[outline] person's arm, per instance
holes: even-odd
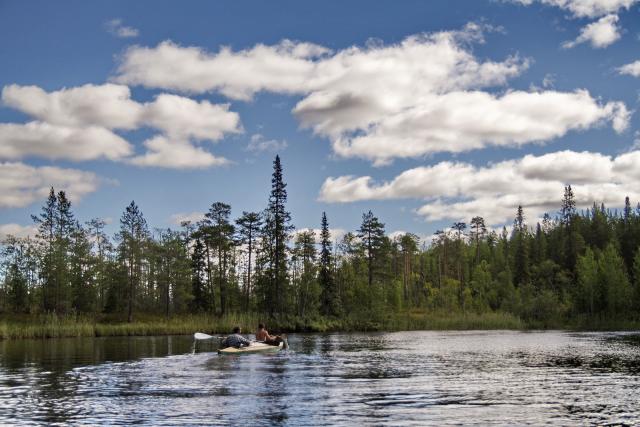
[[[239,336],[240,341],[241,345],[248,346],[250,346],[250,341],[245,338],[241,336]]]

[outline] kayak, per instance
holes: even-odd
[[[230,347],[218,350],[218,354],[229,354],[262,353],[274,353],[280,351],[284,345],[281,341],[278,346],[265,344],[260,342],[252,342],[249,346],[240,348]]]

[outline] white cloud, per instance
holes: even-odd
[[[113,35],[120,38],[133,38],[139,36],[139,31],[135,28],[128,26],[124,26],[122,20],[118,18],[105,22],[105,27],[108,32]]]
[[[517,205],[523,205],[528,218],[538,218],[545,212],[557,212],[565,183],[572,184],[578,207],[588,207],[594,202],[618,205],[628,196],[635,200],[640,200],[640,151],[635,151],[612,158],[598,153],[562,151],[538,156],[528,155],[518,160],[511,160],[479,167],[467,163],[441,162],[431,166],[407,170],[388,182],[377,183],[369,176],[360,177],[346,176],[327,179],[322,186],[319,197],[324,202],[348,202],[368,200],[386,200],[408,198],[429,201],[416,211],[427,220],[467,220],[476,215],[482,215],[489,225],[501,224],[511,222]]]
[[[74,169],[51,167],[35,167],[20,163],[7,162],[0,164],[0,208],[15,208],[27,206],[34,202],[43,200],[48,196],[51,186],[57,191],[64,190],[73,202],[77,202],[85,196],[97,190],[101,183],[101,179],[93,173]]]
[[[106,158],[112,160],[122,159],[132,153],[132,146],[122,138],[109,130],[101,127],[92,126],[80,128],[57,125],[36,121],[24,124],[0,123],[0,158],[7,159],[19,159],[31,156],[37,156],[52,159],[69,159],[75,161],[83,161],[101,158]]]
[[[330,238],[331,242],[337,242],[341,240],[347,233],[346,229],[340,228],[329,228]],[[301,233],[310,231],[314,233],[314,236],[316,244],[320,244],[321,240],[321,229],[317,228],[302,228],[294,230],[294,236]]]
[[[505,0],[515,3],[526,5],[530,5],[536,2],[551,6],[557,7],[564,10],[569,11],[574,18],[601,18],[596,21],[589,24],[582,28],[579,36],[574,40],[563,43],[562,47],[567,48],[571,48],[581,43],[589,42],[595,48],[603,48],[617,41],[621,37],[620,30],[617,24],[618,20],[617,14],[625,10],[629,9],[640,0]]]
[[[176,169],[198,169],[224,165],[230,162],[226,159],[221,157],[217,157],[210,153],[183,140],[171,140],[163,136],[156,136],[142,143],[148,149],[144,155],[137,156],[129,160],[130,163],[138,166],[149,167],[160,167]]]
[[[188,221],[192,223],[196,223],[204,219],[205,214],[202,212],[197,212],[196,211],[189,213],[178,213],[171,215],[170,219],[171,223],[176,224],[174,225],[179,225],[183,222]]]
[[[95,85],[86,85],[47,93],[37,86],[26,86],[10,85],[3,88],[2,99],[5,104],[50,124],[79,127],[98,126],[110,129],[123,129],[130,130],[145,126],[161,130],[169,137],[182,139],[192,137],[198,139],[218,140],[226,133],[237,133],[242,131],[238,114],[228,111],[229,104],[213,104],[206,100],[200,102],[176,95],[160,94],[150,103],[139,103],[131,99],[130,89],[126,86],[113,84]]]
[[[557,138],[572,130],[582,130],[610,122],[618,132],[625,127],[629,114],[624,104],[617,102],[602,103],[584,90],[569,92],[547,91],[510,91],[500,94],[486,92],[485,88],[502,86],[529,66],[528,60],[513,56],[500,61],[478,60],[468,47],[472,43],[482,43],[484,27],[470,23],[461,31],[450,31],[410,36],[400,43],[391,45],[371,44],[366,47],[351,47],[335,52],[316,45],[287,41],[274,46],[258,45],[250,49],[235,52],[225,47],[217,53],[210,53],[196,47],[182,47],[170,42],[163,42],[154,48],[132,47],[123,56],[115,81],[189,92],[219,91],[230,98],[248,100],[257,92],[266,91],[304,96],[292,110],[302,125],[331,140],[334,152],[340,156],[366,158],[379,165],[404,157],[418,157],[437,152],[461,152],[493,145],[515,146]]]
[[[4,104],[27,114],[39,120],[56,125],[75,127],[98,126],[110,129],[125,129],[130,130],[138,127],[143,106],[130,98],[131,94],[127,86],[110,84],[98,85],[89,84],[77,87],[63,89],[51,92],[47,92],[36,86],[21,86],[13,84],[4,87],[2,91],[2,100]]]
[[[620,30],[617,24],[619,19],[617,15],[608,15],[601,18],[597,21],[591,23],[582,28],[580,34],[575,40],[566,42],[562,44],[562,48],[572,48],[579,44],[589,42],[593,48],[603,48],[609,46],[621,37]]]
[[[330,50],[317,45],[306,43],[298,43],[285,40],[275,46],[257,45],[251,49],[235,52],[225,46],[216,54],[210,54],[197,47],[182,47],[170,41],[164,41],[154,48],[134,46],[125,52],[115,80],[120,83],[158,87],[194,93],[200,93],[217,90],[230,98],[248,100],[256,93],[263,90],[288,93],[296,93],[308,83],[308,79],[313,72],[314,64],[311,59],[327,54]]]
[[[208,140],[215,141],[220,139],[227,133],[240,133],[242,130],[238,113],[228,111],[229,104],[213,104],[205,100],[198,102],[191,99],[169,94],[159,94],[154,101],[145,105],[143,121],[148,125],[164,132],[169,138],[180,139],[194,138],[200,140]]]
[[[37,233],[37,226],[33,225],[24,226],[19,224],[13,223],[7,224],[0,224],[0,241],[2,241],[9,236],[20,238],[35,237]]]
[[[550,74],[546,74],[543,79],[542,83],[542,87],[546,89],[547,88],[553,88],[555,83],[555,78],[554,76]]]
[[[637,61],[630,63],[620,67],[617,69],[620,74],[624,74],[633,76],[634,77],[640,77],[640,60],[637,60]]]
[[[479,91],[453,92],[437,96],[422,105],[382,118],[365,133],[339,137],[334,143],[334,151],[345,158],[355,156],[373,160],[376,165],[386,164],[394,158],[416,157],[441,151],[462,152],[489,146],[499,146],[514,147],[538,141],[545,141],[563,136],[570,130],[583,130],[610,121],[616,131],[620,132],[627,128],[629,113],[624,104],[617,102],[601,104],[586,91],[581,90],[573,93],[566,93],[554,91],[534,92],[515,91],[498,96]]]
[[[506,0],[525,5],[530,5],[537,2],[550,6],[557,7],[570,12],[574,17],[591,18],[595,18],[614,13],[624,9],[629,9],[640,0]]]
[[[218,165],[224,163],[209,153],[192,145],[191,139],[217,141],[227,134],[243,132],[239,115],[228,110],[229,104],[213,104],[206,100],[198,101],[176,95],[160,94],[151,102],[139,103],[131,99],[129,87],[114,84],[88,85],[48,92],[36,86],[6,85],[2,92],[2,99],[5,104],[40,120],[24,124],[0,124],[0,158],[16,159],[28,156],[40,156],[53,159],[90,160],[103,157],[113,160],[121,160],[129,157],[133,152],[131,145],[112,131],[117,129],[132,130],[147,126],[163,133],[159,137],[164,141],[178,141],[171,144],[150,140],[145,144],[154,153],[132,160],[134,164],[185,166],[200,167]],[[199,157],[193,161],[184,160]],[[175,159],[168,158],[175,155]]]
[[[250,142],[247,147],[247,151],[258,152],[269,151],[274,152],[278,152],[286,149],[288,145],[286,140],[267,139],[261,134],[255,134],[250,137]]]

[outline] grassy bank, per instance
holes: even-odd
[[[507,329],[516,330],[539,329],[604,330],[640,330],[640,321],[615,321],[600,319],[591,320],[579,319],[566,323],[535,324],[524,322],[519,318],[507,313],[440,313],[407,312],[376,319],[349,317],[339,319],[327,318],[315,318],[285,317],[266,321],[271,332],[331,332],[424,330],[486,330]],[[253,331],[259,321],[265,321],[265,317],[257,314],[232,314],[222,317],[202,315],[180,316],[170,318],[147,316],[130,323],[108,318],[83,318],[50,316],[28,317],[16,317],[0,319],[0,339],[80,337],[170,335],[191,334],[196,331],[214,334],[226,334],[236,325],[242,326],[245,331]]]

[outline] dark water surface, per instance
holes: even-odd
[[[489,425],[555,424],[559,425],[612,424],[640,425],[640,339],[634,334],[542,332],[478,331],[474,332],[413,332],[364,334],[290,335],[291,350],[269,355],[219,356],[205,345],[193,350],[191,337],[98,338],[12,341],[0,342],[0,424],[95,425],[195,425],[204,424],[243,425]]]

